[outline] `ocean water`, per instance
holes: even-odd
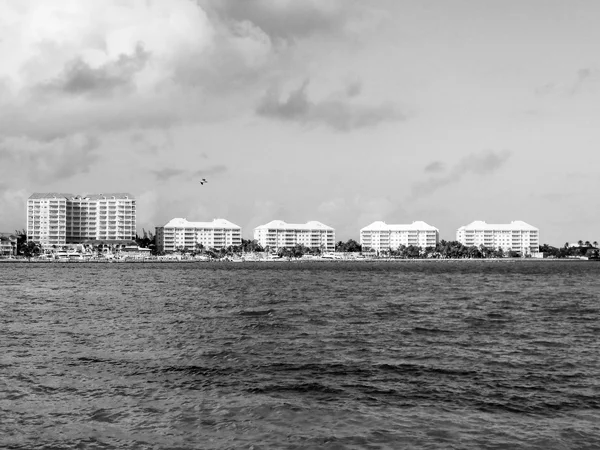
[[[45,264],[0,264],[0,448],[7,449],[399,449],[600,449],[600,264],[592,262],[496,262],[432,262],[112,264],[59,263]]]

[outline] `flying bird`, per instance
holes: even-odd
[[[209,183],[208,182],[204,177],[200,182],[201,185],[204,185],[205,183]]]

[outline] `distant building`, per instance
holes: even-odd
[[[0,232],[0,257],[5,257],[12,256],[16,255],[17,247],[17,241],[18,237],[14,233]]]
[[[256,227],[254,231],[254,238],[263,248],[268,247],[273,249],[284,248],[290,248],[299,244],[309,248],[319,249],[325,251],[333,251],[335,248],[335,229],[317,221],[310,221],[304,224],[289,224],[280,220],[275,220],[263,225]]]
[[[102,240],[114,242],[135,240],[136,232],[136,200],[131,194],[123,193],[77,195],[62,193],[33,193],[27,201],[27,241],[36,241],[44,246],[61,245],[72,243],[79,243],[91,240]]]
[[[219,249],[231,246],[237,246],[241,245],[241,227],[230,222],[224,219],[216,219],[211,222],[190,222],[183,218],[174,218],[162,227],[156,227],[156,247],[158,252],[172,252],[176,250],[184,249],[190,251],[196,249],[198,244],[202,244],[204,248],[208,248]]]
[[[376,251],[387,250],[395,250],[402,246],[415,246],[423,248],[428,247],[435,247],[439,240],[439,230],[436,228],[422,221],[416,221],[411,224],[387,224],[382,221],[376,221],[360,230],[360,243],[363,249],[369,248]]]
[[[483,221],[475,221],[467,225],[460,227],[457,231],[457,241],[466,246],[484,246],[491,249],[501,248],[506,251],[514,251],[519,252],[523,255],[527,255],[539,252],[539,230],[536,228],[522,221],[514,221],[509,224],[488,224]]]

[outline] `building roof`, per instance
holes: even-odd
[[[184,218],[174,218],[164,225],[164,228],[218,228],[237,229],[241,229],[241,227],[225,219],[219,218],[220,219],[215,219],[211,222],[191,222]]]
[[[88,194],[80,196],[80,197],[85,198],[87,198],[91,200],[97,200],[112,199],[113,197],[116,199],[135,199],[135,198],[132,194],[126,193],[107,193],[105,194],[101,193],[99,194]]]
[[[274,220],[266,224],[262,225],[255,228],[255,230],[268,229],[274,229],[297,230],[312,230],[316,229],[325,230],[329,230],[334,231],[334,228],[317,221],[310,221],[304,224],[299,224],[287,223],[281,220]]]
[[[67,193],[34,193],[28,198],[31,199],[50,199],[61,198],[65,198],[65,199],[73,197],[73,194]]]
[[[422,221],[416,221],[411,224],[387,224],[382,221],[376,221],[361,229],[360,231],[407,231],[411,230],[428,231],[439,231],[438,229]]]
[[[116,193],[96,194],[92,194],[76,195],[69,193],[33,193],[28,199],[47,199],[62,198],[69,199],[80,198],[94,200],[112,199],[113,196],[116,199],[135,199],[135,197],[128,193]]]
[[[513,221],[508,224],[489,224],[484,221],[477,220],[467,225],[460,227],[458,230],[499,230],[531,230],[540,231],[535,227],[522,221]]]

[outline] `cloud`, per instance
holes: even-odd
[[[428,195],[436,191],[445,186],[458,183],[467,175],[471,173],[479,175],[490,174],[498,170],[507,162],[511,155],[509,151],[502,151],[498,152],[488,151],[483,153],[467,155],[460,160],[450,169],[446,175],[437,177],[432,177],[425,181],[415,183],[412,188],[412,198]]]
[[[559,193],[547,193],[539,195],[539,198],[552,203],[561,202],[568,200],[576,196],[577,195],[573,193],[569,193],[561,192]]]
[[[0,135],[48,141],[79,133],[104,133],[135,129],[167,129],[177,125],[230,119],[236,115],[255,112],[256,92],[265,92],[275,79],[283,83],[306,72],[306,59],[295,56],[301,44],[315,34],[336,33],[347,28],[348,24],[362,19],[360,2],[332,1],[249,0],[242,2],[230,0],[144,0],[89,2],[66,0],[59,2],[43,2],[25,0],[18,2],[0,2],[0,124]],[[361,105],[348,102],[348,98],[358,96],[361,91],[360,83],[349,86],[343,99],[330,98],[320,102],[310,102],[305,98],[307,110],[300,118],[304,123],[327,123],[339,130],[372,125],[388,119],[396,113],[390,105]],[[268,99],[260,110],[275,116],[294,106]],[[299,101],[307,93],[301,89]]]
[[[273,220],[282,220],[288,222],[292,221],[291,217],[294,215],[294,211],[289,209],[289,205],[284,202],[279,202],[271,200],[255,199],[252,206],[250,218],[240,225],[242,226],[244,235],[249,237],[253,236],[254,228],[267,223]]]
[[[167,181],[172,178],[180,175],[186,172],[185,171],[180,169],[167,168],[164,168],[162,169],[152,171],[156,177],[158,181]]]
[[[32,194],[24,189],[13,189],[2,187],[0,185],[0,209],[3,219],[3,223],[0,232],[13,232],[24,228],[24,219],[26,212],[26,208],[27,198]]]
[[[216,13],[225,19],[242,22],[246,21],[251,22],[273,38],[291,41],[316,34],[336,32],[342,30],[352,14],[356,11],[357,3],[349,0],[332,0],[325,2],[318,0],[305,0],[301,1],[289,0],[247,0],[243,1],[233,0],[217,0],[210,3]]]
[[[198,106],[204,93],[193,89],[184,89],[175,81],[176,73],[186,62],[204,56],[203,61],[210,65],[210,53],[215,47],[215,25],[210,22],[204,10],[191,0],[156,1],[152,2],[107,0],[100,3],[65,0],[61,2],[38,2],[25,0],[17,3],[1,2],[0,10],[0,107],[4,113],[0,116],[0,135],[48,141],[73,134],[103,131],[117,131],[130,128],[166,128],[176,123],[201,120],[206,112]]]
[[[278,88],[270,88],[256,110],[257,114],[270,118],[287,121],[293,121],[305,124],[324,124],[338,130],[347,131],[354,129],[372,126],[388,121],[405,120],[406,116],[402,115],[390,104],[384,103],[380,105],[367,105],[351,103],[347,99],[336,96],[317,102],[309,100],[307,90],[309,81],[307,80],[297,89],[292,91],[286,99],[281,99]]]
[[[24,137],[18,138],[6,138],[0,142],[0,159],[10,162],[0,168],[0,172],[10,170],[15,167],[20,167],[32,180],[45,183],[68,178],[81,173],[86,173],[90,171],[95,162],[99,160],[100,156],[96,151],[99,145],[99,140],[94,136],[82,134],[77,134],[64,138],[56,139],[46,142],[41,142]],[[12,173],[8,172],[3,176],[12,177]]]
[[[578,70],[573,81],[560,83],[552,82],[547,83],[535,89],[535,93],[538,97],[542,97],[554,94],[559,95],[572,96],[577,94],[587,87],[600,81],[600,70],[592,68],[583,68]]]
[[[391,221],[403,223],[410,223],[411,221],[406,211],[399,202],[387,196],[381,197],[375,197],[359,194],[349,198],[339,197],[323,201],[317,208],[319,215],[326,224],[336,227],[336,237],[341,239],[344,236],[352,236],[354,239],[358,230],[377,220]]]
[[[349,97],[355,97],[359,95],[362,91],[362,84],[360,81],[356,81],[349,84],[346,88],[346,95]]]
[[[196,171],[192,173],[192,177],[196,177],[209,176],[221,174],[227,172],[227,166],[220,164],[216,165],[212,165]]]
[[[438,161],[434,161],[430,163],[424,168],[425,173],[426,172],[431,173],[437,173],[441,172],[445,170],[445,164],[442,162]]]
[[[576,80],[570,89],[569,94],[573,95],[577,94],[583,87],[588,84],[593,83],[600,81],[600,70],[588,68],[583,68],[585,69],[580,69],[577,73],[577,78]]]
[[[106,96],[121,92],[131,91],[134,87],[133,78],[135,74],[143,69],[150,56],[139,44],[132,55],[122,54],[114,61],[110,61],[98,67],[93,67],[79,56],[65,65],[64,72],[51,81],[42,83],[38,86],[39,91],[49,93],[77,95]]]
[[[195,180],[204,177],[222,174],[228,171],[227,165],[219,164],[215,164],[196,171],[192,171],[183,169],[170,168],[169,167],[151,171],[159,182],[164,182],[176,177],[185,178],[189,180]],[[203,154],[201,154],[203,158],[207,157]]]

